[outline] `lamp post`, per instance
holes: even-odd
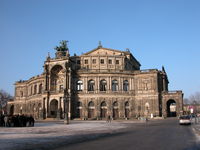
[[[69,124],[69,114],[68,116],[69,112],[69,103],[68,94],[65,88],[64,93],[64,97],[63,98],[65,106],[65,113],[64,124]]]

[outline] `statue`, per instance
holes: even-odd
[[[67,43],[68,41],[63,40],[60,42],[60,46],[56,46],[54,49],[57,51],[67,51],[68,50]]]

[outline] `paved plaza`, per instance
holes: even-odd
[[[17,146],[20,150],[27,149],[33,149],[37,147],[37,149],[48,149],[60,146],[60,145],[69,143],[80,142],[93,139],[96,138],[101,137],[118,132],[119,130],[127,127],[131,124],[136,123],[141,123],[143,122],[133,121],[117,121],[110,123],[105,122],[107,121],[71,121],[69,125],[65,125],[62,121],[57,121],[47,122],[44,121],[40,122],[36,122],[35,127],[14,127],[16,128],[6,127],[8,128],[2,127],[0,129],[0,145],[1,145],[0,149],[3,150],[7,149],[12,150],[16,149]]]
[[[36,122],[35,127],[19,127],[11,128],[0,127],[0,146],[1,144],[0,150],[4,150],[6,149],[13,150],[17,149],[24,150],[31,150],[35,149],[40,150],[49,149],[47,150],[56,149],[65,149],[66,146],[70,148],[71,145],[80,145],[80,143],[86,143],[89,141],[91,142],[100,139],[104,139],[108,137],[113,137],[113,139],[120,136],[124,135],[124,138],[129,137],[126,133],[132,132],[139,135],[134,138],[140,138],[140,136],[145,137],[143,132],[148,133],[147,129],[152,129],[159,133],[158,135],[162,136],[162,133],[160,133],[162,126],[169,126],[169,130],[172,126],[172,125],[176,127],[175,131],[180,129],[181,130],[184,128],[190,132],[189,136],[193,135],[196,142],[200,142],[200,124],[194,124],[190,126],[179,126],[177,119],[167,119],[163,120],[151,120],[147,123],[143,121],[112,121],[110,124],[105,121],[71,121],[69,125],[65,125],[62,121],[52,121],[44,122],[46,121]],[[181,133],[182,131],[176,131]]]

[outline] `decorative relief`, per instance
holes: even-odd
[[[138,90],[151,90],[153,86],[152,87],[153,83],[151,78],[147,79],[139,79],[138,82]]]

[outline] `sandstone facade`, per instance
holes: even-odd
[[[44,72],[40,75],[31,78],[25,81],[19,81],[15,83],[15,99],[7,105],[10,114],[26,114],[33,115],[35,119],[56,118],[61,119],[68,115],[71,119],[75,118],[86,119],[103,119],[111,116],[115,119],[129,119],[141,116],[168,116],[179,115],[183,113],[183,95],[182,91],[168,91],[168,80],[167,75],[164,69],[160,70],[154,69],[144,70],[140,70],[140,64],[136,59],[129,51],[130,50],[122,51],[105,48],[100,45],[97,48],[79,56],[70,56],[67,46],[64,50],[59,48],[56,52],[56,57],[54,58],[47,57],[44,63]],[[175,105],[175,112],[170,109],[171,105]]]

